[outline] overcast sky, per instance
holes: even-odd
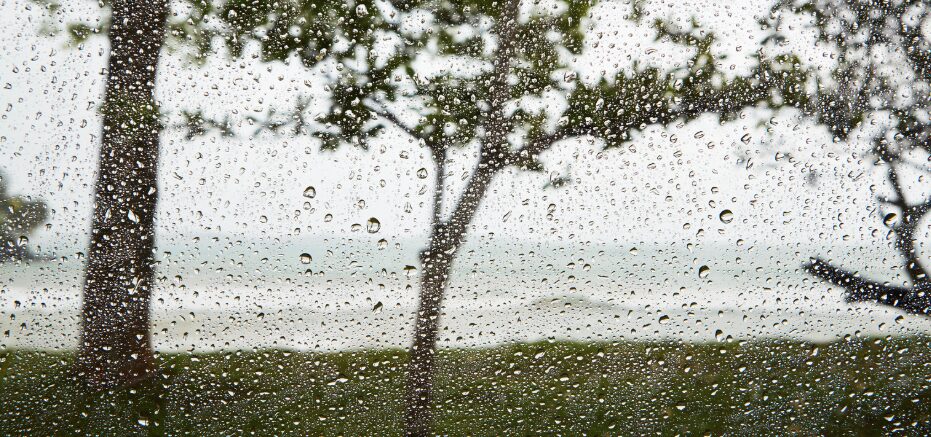
[[[568,140],[546,156],[547,174],[508,172],[497,179],[476,220],[476,230],[504,238],[548,241],[728,243],[741,239],[760,244],[888,246],[871,190],[886,190],[883,174],[862,157],[867,142],[835,143],[823,128],[809,124],[790,111],[746,110],[739,120],[721,126],[711,115],[693,123],[649,128],[621,149],[603,152],[599,143]],[[394,131],[388,131],[367,151],[348,148],[322,153],[312,137],[252,135],[254,129],[240,122],[246,115],[263,113],[269,106],[290,106],[297,94],[316,92],[315,71],[279,63],[261,65],[249,58],[231,61],[221,53],[202,67],[189,66],[178,53],[166,53],[159,70],[158,95],[164,109],[176,114],[181,108],[203,108],[212,115],[232,114],[241,134],[233,140],[210,136],[187,142],[180,131],[163,134],[160,175],[159,239],[162,244],[180,243],[195,235],[215,234],[256,240],[318,238],[354,234],[351,227],[375,216],[382,224],[379,239],[421,241],[426,233],[432,172],[426,151]],[[53,208],[48,227],[32,239],[48,253],[83,246],[87,237],[100,126],[97,110],[102,94],[107,40],[95,37],[80,48],[68,47],[64,38],[39,36],[44,12],[27,0],[3,0],[0,21],[0,112],[0,167],[7,175],[13,192],[43,199]],[[583,80],[594,80],[637,62],[668,67],[681,64],[688,53],[667,43],[654,43],[652,30],[622,19],[628,5],[608,2],[593,9],[587,50],[575,63]],[[696,15],[703,26],[719,35],[714,50],[722,59],[720,69],[738,74],[746,71],[764,33],[755,21],[768,11],[769,2],[650,1],[651,16],[682,22]],[[457,191],[476,151],[463,150],[454,157],[450,171]],[[552,172],[571,175],[572,183],[561,189],[542,189]],[[94,17],[92,5],[67,12],[68,17]],[[822,62],[825,52],[812,47],[803,53],[811,62]],[[736,219],[726,226],[717,218],[723,209],[732,210]],[[314,185],[317,194],[306,210],[303,190]],[[431,176],[421,180],[415,173],[425,167]],[[555,221],[545,219],[553,204]]]

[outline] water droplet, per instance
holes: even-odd
[[[704,265],[699,268],[699,269],[698,273],[700,278],[707,278],[710,273],[710,269],[708,266]]]
[[[898,215],[895,213],[888,213],[890,214],[886,214],[883,220],[884,225],[885,225],[889,227],[893,227],[898,221]]]
[[[377,219],[373,217],[368,219],[366,228],[368,233],[373,233],[371,234],[377,233],[380,229],[381,225],[378,219]]]
[[[379,249],[383,249],[387,248],[388,244],[388,241],[385,239],[380,239],[377,244]]]
[[[416,174],[418,178],[423,179],[427,178],[428,174],[428,172],[426,168],[419,168],[421,169],[417,170]]]
[[[138,223],[139,221],[139,217],[131,210],[130,209],[127,213],[127,218],[134,223]]]
[[[303,196],[307,198],[314,198],[316,195],[316,191],[314,187],[312,186],[307,186],[303,192]]]
[[[366,16],[368,15],[368,11],[367,8],[364,4],[360,4],[356,7],[355,11],[357,16],[361,17]]]
[[[376,303],[373,308],[372,311],[374,314],[378,314],[382,312],[383,308],[383,303],[379,301],[379,302]]]
[[[300,256],[300,260],[302,264],[308,264],[312,262],[312,258],[310,254],[306,253],[302,253]]]
[[[726,224],[727,224],[733,221],[734,215],[731,210],[727,209],[724,210],[719,213],[719,217],[720,221]]]
[[[749,144],[751,140],[751,135],[748,133],[741,137],[741,141],[745,144]]]
[[[19,246],[23,246],[27,245],[29,241],[27,236],[23,235],[18,238],[18,244]]]
[[[663,315],[659,317],[658,322],[661,324],[666,324],[670,321],[670,317],[667,315]]]

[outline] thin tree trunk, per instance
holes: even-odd
[[[153,281],[154,223],[157,199],[157,169],[160,127],[159,114],[154,95],[156,69],[164,37],[168,7],[167,0],[115,0],[112,7],[112,23],[109,31],[110,49],[103,113],[103,127],[93,219],[84,288],[81,341],[76,370],[89,386],[97,389],[131,384],[153,375],[155,362],[149,332],[150,297]]]
[[[423,269],[421,283],[419,310],[416,319],[415,335],[411,349],[407,377],[407,386],[405,407],[406,435],[411,436],[425,436],[430,435],[433,416],[431,407],[433,396],[433,377],[435,366],[436,346],[439,328],[439,314],[444,293],[445,281],[449,276],[451,264],[449,257],[439,257],[433,261],[428,253],[443,250],[438,248],[432,248],[421,253]]]
[[[438,175],[431,234],[428,246],[421,254],[421,286],[420,299],[410,356],[405,404],[406,435],[419,437],[431,435],[432,422],[433,382],[440,316],[445,289],[455,255],[465,240],[468,228],[495,175],[508,163],[505,157],[509,155],[509,145],[506,137],[509,129],[504,110],[509,93],[507,78],[516,50],[514,31],[518,14],[519,0],[507,0],[501,4],[501,12],[497,20],[495,33],[498,39],[489,91],[489,112],[484,124],[486,135],[482,141],[479,162],[448,220],[444,221],[440,219],[442,192],[442,173]],[[443,165],[438,165],[437,171],[445,171]]]
[[[436,344],[438,339],[440,313],[446,285],[455,255],[465,240],[467,231],[496,171],[488,167],[480,167],[474,174],[448,221],[437,223],[433,226],[428,247],[420,256],[422,265],[420,300],[415,326],[415,333],[410,353],[405,404],[405,418],[406,434],[412,436],[431,436],[433,389],[433,378],[435,371]]]

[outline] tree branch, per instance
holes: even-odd
[[[511,155],[511,164],[521,166],[530,166],[535,163],[540,154],[550,149],[555,143],[571,136],[567,130],[559,127],[555,132],[547,134],[540,135],[533,139]]]
[[[411,128],[407,126],[397,118],[397,116],[389,111],[366,104],[366,107],[375,114],[385,120],[397,127],[412,137],[419,140],[427,142],[427,139]]]
[[[485,128],[486,137],[481,143],[479,170],[483,164],[490,166],[494,172],[504,167],[510,154],[507,138],[510,126],[505,113],[504,107],[510,96],[510,86],[507,79],[510,72],[513,58],[517,56],[518,49],[515,39],[515,30],[518,24],[519,0],[505,0],[500,16],[494,24],[494,33],[498,35],[498,43],[492,63],[492,70],[489,87],[489,106],[488,115],[483,124]],[[476,170],[473,178],[479,174]]]
[[[436,150],[431,148],[432,155],[435,165],[434,167],[436,172],[435,179],[433,213],[433,227],[435,228],[442,223],[442,210],[445,194],[445,174],[447,151],[447,147],[443,147]]]
[[[892,203],[901,209],[903,215],[902,219],[892,227],[896,239],[895,247],[906,260],[906,269],[913,284],[918,285],[929,281],[928,274],[922,266],[915,245],[914,231],[928,210],[927,202],[915,205],[909,205],[906,199],[894,164],[889,164],[888,176],[895,192],[896,198]]]
[[[926,286],[920,286],[912,288],[906,288],[883,284],[863,279],[859,275],[834,266],[821,259],[817,259],[804,265],[806,272],[827,282],[845,289],[845,301],[850,302],[874,302],[901,309],[910,313],[931,316],[931,295],[927,292],[931,290]]]

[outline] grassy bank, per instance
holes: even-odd
[[[784,341],[700,344],[664,343],[624,343],[602,344],[548,343],[514,345],[481,350],[443,350],[437,384],[437,432],[456,435],[577,434],[599,435],[736,433],[745,435],[876,434],[900,430],[908,434],[927,434],[931,417],[931,354],[931,338],[850,339],[824,345]],[[161,355],[161,373],[154,382],[135,388],[87,395],[69,374],[72,355],[68,353],[0,352],[0,435],[90,434],[223,435],[235,434],[396,435],[400,430],[405,352],[388,350],[321,354],[272,350],[193,355]]]

